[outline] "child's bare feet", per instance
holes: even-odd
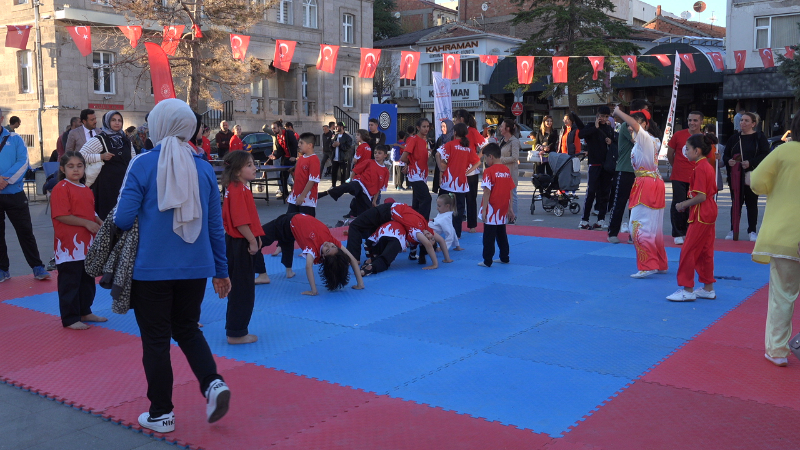
[[[258,339],[256,335],[249,334],[241,337],[227,337],[227,343],[233,345],[253,343],[257,341]]]
[[[92,313],[93,314],[90,314],[85,316],[81,316],[81,321],[88,322],[105,322],[108,320],[107,318],[98,316]]]
[[[276,248],[271,255],[272,256],[274,257],[280,255],[281,253],[281,249],[280,247],[276,247]]]
[[[287,269],[286,270],[286,278],[292,278],[295,276],[295,272],[290,268],[289,268]]]
[[[459,246],[455,248],[452,250],[459,251],[463,251],[464,249],[465,248]]]
[[[471,233],[476,233],[477,231],[477,229],[475,228],[469,228],[468,232]]]
[[[70,325],[65,328],[69,328],[73,330],[85,330],[90,328],[90,326],[85,324],[84,323],[79,321],[80,322],[76,322],[71,325]]]
[[[263,273],[258,275],[255,280],[255,284],[258,285],[265,284],[269,284],[271,281],[267,273]]]

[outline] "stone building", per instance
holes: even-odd
[[[261,23],[243,33],[252,36],[247,54],[271,63],[274,53],[274,38],[298,41],[290,72],[277,71],[271,78],[253,81],[249,94],[240,99],[230,99],[219,93],[216,98],[225,103],[231,124],[241,124],[245,131],[258,131],[264,124],[279,118],[294,122],[296,130],[321,133],[321,125],[345,114],[357,118],[359,113],[367,111],[372,100],[372,79],[359,79],[360,47],[372,47],[372,0],[279,0]],[[123,48],[108,44],[101,31],[110,32],[113,28],[97,29],[92,34],[92,54],[82,57],[65,27],[74,25],[99,26],[129,25],[125,17],[117,13],[107,0],[42,0],[40,7],[43,91],[39,92],[34,29],[31,33],[26,50],[2,47],[2,59],[17,70],[4,70],[0,76],[0,105],[8,118],[14,114],[22,119],[22,127],[18,130],[28,142],[31,163],[36,166],[43,155],[46,160],[56,145],[56,139],[69,123],[69,119],[88,107],[95,109],[99,117],[107,109],[120,109],[127,125],[141,125],[146,114],[154,105],[148,76],[137,84],[138,72],[107,67],[118,58]],[[34,11],[32,0],[13,0],[0,13],[3,25],[34,25]],[[336,74],[321,72],[315,68],[319,47],[322,43],[341,45]],[[43,96],[42,124],[44,147],[39,149],[36,137],[39,95]],[[154,24],[145,30],[161,32],[163,24]],[[201,105],[199,113],[205,113],[208,107]],[[219,123],[207,123],[214,129]]]
[[[400,15],[400,19],[402,27],[405,33],[409,33],[456,21],[458,12],[445,6],[428,0],[396,0],[396,10]]]

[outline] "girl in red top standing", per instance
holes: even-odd
[[[244,150],[244,145],[241,139],[241,135],[242,131],[241,126],[237,124],[233,127],[234,135],[230,138],[229,150],[230,152],[238,150]]]
[[[372,150],[368,143],[369,139],[369,134],[367,130],[359,129],[356,134],[357,144],[357,148],[353,158],[353,171],[355,171],[357,166],[360,166],[373,158],[373,148]]]
[[[467,226],[470,233],[476,232],[478,213],[478,207],[477,200],[480,177],[480,170],[476,169],[467,173],[468,191],[466,197],[466,206]],[[476,128],[477,124],[471,113],[463,109],[455,111],[454,123],[463,123],[468,126],[467,140],[469,140],[471,149],[475,151],[478,156],[481,156],[480,148],[484,146],[487,141],[481,133]]]
[[[208,161],[212,160],[211,159],[211,147],[209,138],[211,129],[207,126],[203,125],[202,141],[201,146],[205,153]]]
[[[714,197],[717,191],[717,185],[714,167],[705,162],[712,149],[714,139],[709,135],[695,134],[686,141],[686,155],[693,167],[688,200],[678,203],[675,208],[680,212],[690,207],[688,231],[681,252],[677,277],[678,285],[682,287],[666,299],[678,302],[693,301],[697,298],[715,299],[714,282],[714,253],[715,223],[718,211]],[[694,290],[694,278],[695,270],[699,276],[699,281],[704,284],[702,289]]]
[[[407,174],[407,182],[412,188],[412,208],[424,217],[426,221],[429,220],[432,200],[429,188],[427,184],[428,172],[428,156],[427,137],[430,127],[430,121],[425,118],[421,118],[416,123],[416,128],[417,134],[411,136],[406,140],[406,144],[401,159],[406,164]],[[416,248],[410,252],[409,259],[416,259]]]
[[[261,250],[261,241],[259,237],[264,235],[253,197],[247,184],[256,178],[256,169],[251,155],[243,151],[230,151],[224,158],[225,168],[222,175],[222,186],[226,190],[222,209],[223,223],[226,234],[226,249],[231,285],[228,301],[226,319],[226,335],[229,344],[243,344],[257,342],[257,336],[247,333],[254,306],[255,286],[253,256]],[[266,277],[265,273],[258,277]]]
[[[468,137],[468,128],[466,124],[460,123],[454,126],[455,139],[447,143],[441,148],[437,150],[436,161],[441,171],[440,189],[447,193],[454,193],[458,213],[453,214],[452,222],[457,238],[461,237],[462,220],[465,213],[466,198],[469,188],[467,174],[477,169],[480,163],[480,158],[472,147]]]

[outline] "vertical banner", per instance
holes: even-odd
[[[443,77],[441,72],[432,72],[433,78],[434,115],[434,122],[432,125],[435,130],[437,140],[441,133],[441,121],[445,119],[452,119],[453,115],[452,107],[451,88],[451,81]]]
[[[398,109],[396,104],[371,104],[369,117],[374,118],[378,120],[379,131],[385,133],[386,137],[386,144],[389,145],[396,143],[398,138],[398,129],[397,125]]]
[[[146,42],[145,45],[147,51],[150,68],[151,79],[153,88],[154,100],[156,104],[162,100],[176,97],[174,89],[173,80],[170,66],[167,55],[163,49],[157,44],[150,42]]]
[[[673,132],[676,105],[678,94],[678,89],[680,77],[681,65],[681,59],[677,51],[675,55],[673,88],[671,98],[669,111],[667,121],[664,128],[664,134],[658,157],[659,159],[666,160],[669,140],[671,139]]]

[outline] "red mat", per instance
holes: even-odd
[[[0,301],[4,301],[24,297],[57,291],[57,272],[51,272],[51,278],[47,280],[37,280],[31,275],[17,276],[9,279],[0,284]]]

